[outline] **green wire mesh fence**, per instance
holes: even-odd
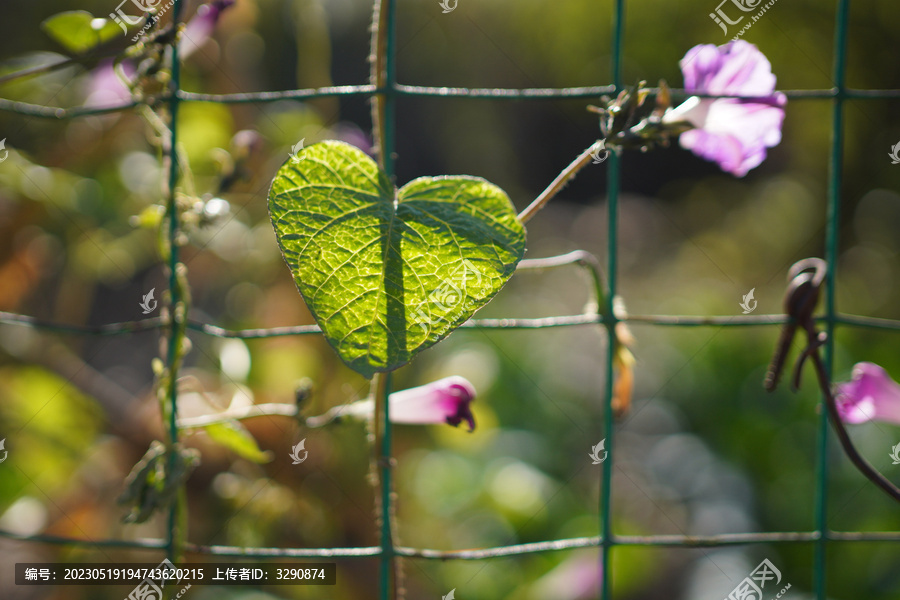
[[[252,559],[283,558],[380,559],[379,599],[392,598],[392,566],[396,556],[440,560],[479,560],[595,546],[600,549],[599,569],[612,574],[611,559],[616,547],[633,546],[700,548],[750,544],[799,543],[814,545],[814,594],[818,600],[826,599],[826,546],[829,541],[863,541],[900,542],[900,533],[830,532],[827,517],[828,448],[829,440],[827,415],[823,410],[818,424],[815,529],[803,532],[727,534],[707,536],[665,535],[636,536],[614,534],[612,519],[613,460],[605,461],[602,466],[598,535],[473,550],[440,551],[394,545],[391,535],[391,423],[385,411],[379,448],[383,513],[379,546],[343,548],[261,548],[200,545],[186,542],[180,548],[198,555]],[[181,170],[173,155],[178,141],[178,114],[181,103],[197,102],[239,104],[354,96],[379,99],[383,112],[382,148],[385,171],[393,175],[395,103],[399,97],[449,97],[506,99],[591,98],[623,90],[622,69],[626,0],[614,0],[609,9],[613,11],[612,48],[612,84],[592,87],[511,89],[436,88],[400,84],[396,77],[396,0],[382,0],[375,35],[384,37],[383,69],[369,84],[272,92],[213,95],[182,91],[177,43],[171,43],[171,92],[164,100],[171,115],[167,204],[169,289],[173,308],[180,304],[184,290],[179,278],[178,223],[175,198]],[[0,313],[0,323],[25,325],[51,333],[96,336],[123,335],[151,329],[167,332],[166,362],[171,372],[167,384],[169,436],[172,442],[178,441],[177,398],[178,341],[188,329],[213,337],[257,338],[319,334],[317,325],[265,329],[231,330],[192,320],[175,310],[164,317],[93,327],[56,324],[17,314]],[[836,264],[841,201],[844,104],[849,99],[900,98],[900,90],[849,90],[845,84],[850,0],[838,0],[834,37],[833,88],[785,92],[789,98],[829,100],[832,105],[832,114],[825,254],[828,265]],[[613,152],[608,162],[607,295],[599,313],[537,319],[473,319],[462,327],[486,329],[536,329],[605,324],[610,348],[614,343],[613,328],[617,321],[612,303],[616,293],[618,256],[617,225],[621,158]],[[0,536],[39,543],[106,548],[158,549],[175,558],[179,553],[177,506],[173,505],[168,517],[168,532],[165,539],[132,541],[120,540],[89,541],[45,535],[22,536],[0,531]],[[735,317],[628,316],[620,320],[660,326],[690,327],[717,326],[778,326],[787,320],[775,314]],[[838,325],[900,330],[900,322],[838,314],[835,304],[835,278],[832,266],[827,283],[822,321],[828,334],[825,365],[832,370],[834,331]],[[0,99],[0,109],[25,116],[55,119],[70,119],[134,108],[141,103],[133,102],[106,109],[56,108]],[[615,455],[615,430],[611,402],[613,387],[613,356],[607,352],[604,420],[607,449]],[[601,600],[612,599],[611,577],[602,577]],[[179,23],[186,2],[173,0],[172,22]],[[382,394],[390,393],[390,381],[387,377]]]

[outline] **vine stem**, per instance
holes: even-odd
[[[576,250],[563,255],[534,259],[524,259],[518,264],[517,269],[529,270],[539,270],[575,264],[589,273],[594,290],[594,300],[597,305],[597,310],[601,312],[607,304],[606,299],[606,285],[603,278],[599,261],[594,255],[582,250]]]
[[[170,301],[169,312],[169,336],[166,354],[167,373],[165,378],[167,402],[162,402],[163,414],[167,418],[168,432],[167,444],[169,452],[168,472],[172,474],[178,455],[179,436],[177,408],[177,382],[179,369],[184,353],[188,294],[185,267],[180,263],[178,240],[181,225],[177,202],[176,189],[179,180],[180,170],[177,149],[177,124],[179,100],[176,92],[168,100],[169,114],[168,182],[166,211],[169,217],[167,234]],[[168,519],[169,538],[167,545],[167,553],[171,561],[176,564],[180,562],[186,542],[187,508],[185,483],[181,484],[170,509]],[[176,35],[170,44],[171,60],[171,90],[178,90],[180,86],[180,62]],[[172,15],[173,26],[177,28],[184,6],[183,0],[174,0]],[[167,598],[171,596],[172,590],[168,589],[164,592]]]
[[[300,413],[296,404],[278,403],[265,403],[252,405],[235,409],[230,409],[224,412],[178,419],[178,426],[179,430],[202,428],[210,425],[224,423],[234,420],[240,420],[257,417],[268,416],[282,416],[295,417]]]
[[[525,209],[518,216],[519,221],[524,224],[529,220],[539,211],[569,183],[585,166],[591,162],[594,156],[594,151],[599,141],[594,143],[587,148],[555,178],[551,184]]]
[[[396,599],[398,583],[400,579],[399,567],[394,541],[391,472],[392,464],[390,436],[386,434],[389,427],[389,416],[390,373],[376,373],[373,379],[371,388],[375,406],[372,422],[373,434],[373,454],[372,469],[377,480],[380,497],[376,501],[379,511],[381,550],[381,567],[380,577],[382,598]]]
[[[900,502],[900,489],[887,479],[866,460],[856,449],[841,419],[831,387],[830,378],[818,352],[814,351],[809,355],[814,365],[819,385],[825,397],[825,403],[829,418],[845,453],[853,464],[861,473],[895,500]]]
[[[386,116],[384,91],[387,86],[387,54],[386,50],[387,42],[388,18],[389,12],[385,5],[388,0],[378,0],[374,2],[370,61],[371,63],[370,84],[374,86],[376,93],[371,96],[372,109],[373,137],[374,146],[377,151],[377,158],[382,169],[386,169],[388,150],[386,146],[385,125]]]

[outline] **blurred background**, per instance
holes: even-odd
[[[587,455],[603,436],[605,331],[597,326],[528,331],[459,330],[394,375],[397,390],[461,374],[477,387],[475,433],[446,426],[396,426],[394,439],[399,543],[448,551],[599,534],[600,470]],[[633,324],[636,386],[632,412],[616,426],[611,529],[621,535],[809,531],[816,528],[817,391],[809,374],[800,392],[763,393],[762,380],[779,332],[778,326],[676,328]],[[799,99],[788,102],[782,141],[761,165],[739,180],[678,147],[624,155],[619,213],[618,291],[632,315],[738,315],[742,296],[754,288],[758,314],[780,313],[787,268],[802,257],[823,255],[832,104],[826,100]],[[157,249],[154,214],[164,197],[164,170],[151,127],[131,111],[67,120],[45,119],[0,112],[0,133],[10,154],[0,167],[0,309],[67,324],[94,325],[147,318],[138,304],[151,288],[160,300],[168,280]],[[0,466],[0,531],[95,540],[165,537],[165,516],[126,526],[115,500],[130,469],[162,432],[150,361],[161,353],[157,331],[121,336],[77,336],[0,324],[0,434],[9,456]],[[178,134],[192,169],[192,196],[222,198],[183,248],[196,320],[236,329],[313,323],[279,253],[266,210],[267,186],[296,143],[340,138],[369,151],[371,121],[364,97],[233,104],[182,103]],[[187,485],[191,543],[305,548],[378,545],[365,425],[349,421],[309,430],[293,419],[273,416],[244,422],[272,461],[252,463],[197,432],[186,440],[203,458]],[[462,0],[446,15],[435,0],[399,0],[397,8],[397,69],[403,84],[472,87],[566,87],[610,84],[612,4],[585,0]],[[402,97],[397,104],[397,182],[424,175],[472,174],[501,186],[521,210],[581,151],[599,137],[597,118],[584,108],[600,99],[525,101]],[[183,89],[216,94],[366,83],[371,6],[364,0],[240,0],[223,14],[212,37],[184,61]],[[887,155],[900,138],[900,100],[847,101],[838,275],[839,311],[900,320],[900,168]],[[319,336],[229,341],[192,333],[181,400],[183,413],[262,402],[292,403],[297,382],[307,376],[316,386],[305,415],[365,396],[369,383],[345,367]],[[792,599],[812,598],[814,544],[796,543],[699,549],[629,546],[614,549],[611,575],[617,600],[720,600],[765,557],[778,567]],[[455,588],[459,599],[595,598],[598,550],[587,549],[481,561],[403,560],[407,598],[438,598]],[[693,45],[728,41],[710,17],[715,0],[629,2],[625,25],[624,81],[683,85],[677,62]],[[742,36],[767,54],[781,90],[830,88],[835,1],[782,0]],[[527,226],[529,259],[585,249],[606,262],[606,164],[592,165]],[[895,0],[857,0],[850,11],[847,75],[851,88],[900,88],[900,14]],[[159,562],[162,553],[23,543],[0,535],[0,597],[14,599],[113,599],[128,595],[125,587],[16,588],[11,574],[15,561]],[[0,74],[56,59],[62,49],[40,31],[39,23],[57,12],[79,8],[104,17],[116,8],[110,0],[6,0],[0,26]],[[829,543],[828,598],[894,600],[900,597],[900,545],[896,542]],[[581,313],[590,299],[588,279],[574,267],[540,273],[519,272],[478,317],[533,317]],[[899,508],[864,479],[832,443],[827,488],[827,524],[836,531],[898,531]],[[194,586],[186,596],[195,600],[374,599],[377,560],[341,560],[335,587],[229,588]],[[60,107],[103,106],[102,65],[87,63],[0,85],[2,98]],[[897,332],[839,327],[834,378],[844,381],[857,361],[875,361],[900,378]],[[900,428],[870,423],[850,430],[864,456],[898,484],[900,472],[888,456]],[[244,161],[247,177],[217,194],[227,155],[242,153],[240,130],[259,132]],[[306,438],[307,462],[291,465],[290,447]]]

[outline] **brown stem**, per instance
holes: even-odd
[[[581,153],[570,165],[565,168],[543,192],[525,209],[518,216],[519,221],[524,224],[534,216],[539,210],[571,181],[579,171],[587,165],[593,159],[593,152],[597,144],[596,142]]]

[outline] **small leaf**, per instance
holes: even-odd
[[[83,54],[97,46],[116,37],[121,34],[121,28],[112,21],[101,18],[95,18],[90,12],[80,10],[59,13],[44,20],[41,24],[42,30],[51,38],[73,54]]]
[[[237,421],[229,421],[227,422],[208,425],[203,428],[213,440],[233,451],[240,456],[255,463],[263,463],[271,461],[273,457],[272,453],[268,451],[261,451],[255,439],[245,427]]]
[[[177,444],[169,451],[160,441],[153,441],[144,456],[134,467],[125,481],[125,489],[118,498],[118,503],[129,507],[129,512],[122,518],[125,523],[144,523],[157,511],[168,507],[178,490],[185,482],[199,462],[199,452],[192,448],[184,448]]]
[[[282,165],[269,191],[269,212],[280,248],[301,294],[328,341],[348,366],[365,376],[398,368],[412,359],[417,353],[439,341],[468,319],[502,288],[525,253],[525,232],[505,191],[483,179],[467,176],[418,178],[397,191],[380,167],[359,149],[341,142],[329,141],[306,147]]]

